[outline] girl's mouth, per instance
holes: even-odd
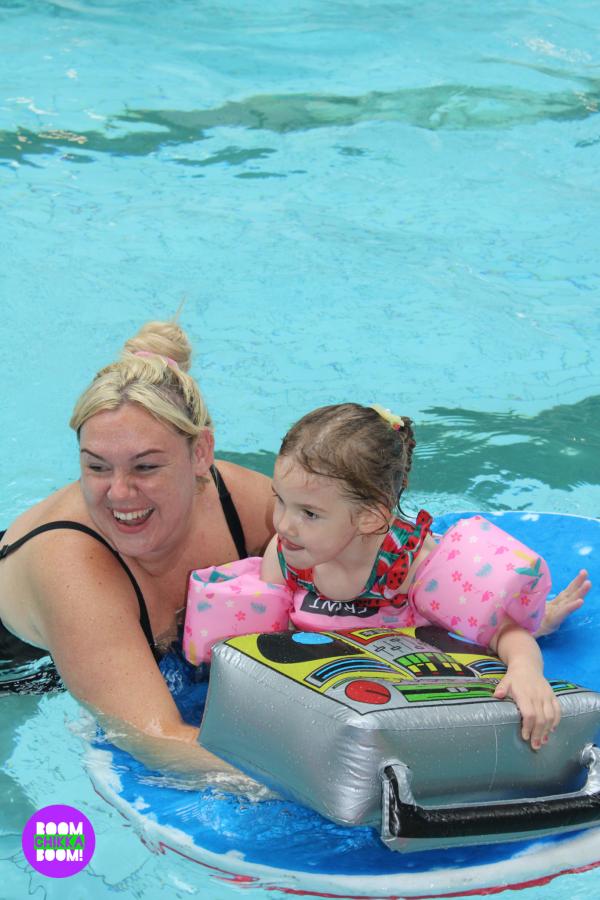
[[[299,551],[305,548],[301,546],[293,543],[287,539],[281,536],[281,543],[283,548],[290,551]]]

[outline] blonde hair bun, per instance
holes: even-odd
[[[137,333],[124,344],[123,353],[135,353],[140,351],[153,352],[165,358],[174,360],[182,371],[188,372],[191,366],[192,354],[192,347],[183,329],[175,322],[150,321],[144,324]]]
[[[71,427],[79,434],[81,427],[92,416],[102,411],[118,409],[123,403],[136,403],[158,419],[171,426],[187,437],[194,438],[206,429],[212,430],[212,421],[196,380],[188,372],[191,363],[192,349],[186,334],[175,321],[161,322],[153,321],[143,325],[135,336],[125,342],[120,359],[100,370],[77,401],[70,422]]]

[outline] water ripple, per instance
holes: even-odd
[[[314,93],[256,95],[240,101],[231,101],[213,109],[197,110],[153,109],[131,109],[107,119],[105,131],[88,130],[78,131],[56,128],[44,128],[37,132],[26,128],[0,132],[0,158],[15,160],[51,152],[57,148],[129,156],[146,156],[168,146],[180,146],[204,139],[207,132],[220,127],[241,128],[282,134],[334,127],[345,128],[364,122],[397,122],[429,130],[509,129],[518,125],[533,125],[546,121],[581,120],[596,114],[600,107],[600,85],[592,79],[578,79],[585,84],[579,89],[542,93],[511,86],[485,87],[451,84],[386,92],[374,91],[355,96]]]

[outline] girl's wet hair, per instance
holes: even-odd
[[[292,458],[308,473],[339,480],[343,494],[359,507],[392,512],[398,508],[402,493],[407,486],[415,442],[411,420],[403,416],[401,426],[394,426],[373,408],[353,403],[346,403],[322,407],[310,412],[293,425],[284,438],[279,453],[280,457]]]
[[[164,423],[191,439],[206,429],[212,430],[211,418],[197,383],[188,373],[192,354],[191,346],[183,329],[175,321],[161,322],[147,322],[137,334],[125,343],[120,359],[100,370],[76,403],[69,425],[79,434],[82,425],[92,416],[100,412],[117,409],[125,403],[135,403]]]

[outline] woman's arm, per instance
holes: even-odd
[[[200,790],[208,784],[219,786],[226,790],[244,795],[255,800],[274,796],[270,790],[202,747],[198,742],[198,729],[183,725],[186,731],[181,738],[173,736],[157,736],[139,731],[130,724],[108,716],[87,704],[83,704],[100,724],[110,741],[143,762],[149,768],[170,776],[170,783],[185,789]]]
[[[261,567],[260,576],[263,581],[275,584],[285,584],[285,579],[282,572],[277,552],[277,537],[275,534],[270,541],[266,549],[262,560]]]
[[[153,768],[181,773],[205,783],[208,774],[229,773],[238,788],[245,777],[197,744],[198,729],[184,723],[157,666],[139,622],[139,608],[128,577],[107,550],[91,544],[86,536],[71,531],[38,538],[35,563],[30,572],[31,588],[36,599],[32,613],[33,623],[43,643],[51,653],[68,690],[98,718],[111,740]]]
[[[509,620],[499,631],[492,641],[492,648],[507,666],[506,674],[497,686],[494,696],[498,699],[509,697],[515,702],[522,717],[521,735],[525,741],[530,741],[532,749],[537,750],[548,740],[549,733],[555,730],[559,722],[561,713],[560,706],[548,682],[543,675],[543,662],[541,653],[534,637],[520,626]]]

